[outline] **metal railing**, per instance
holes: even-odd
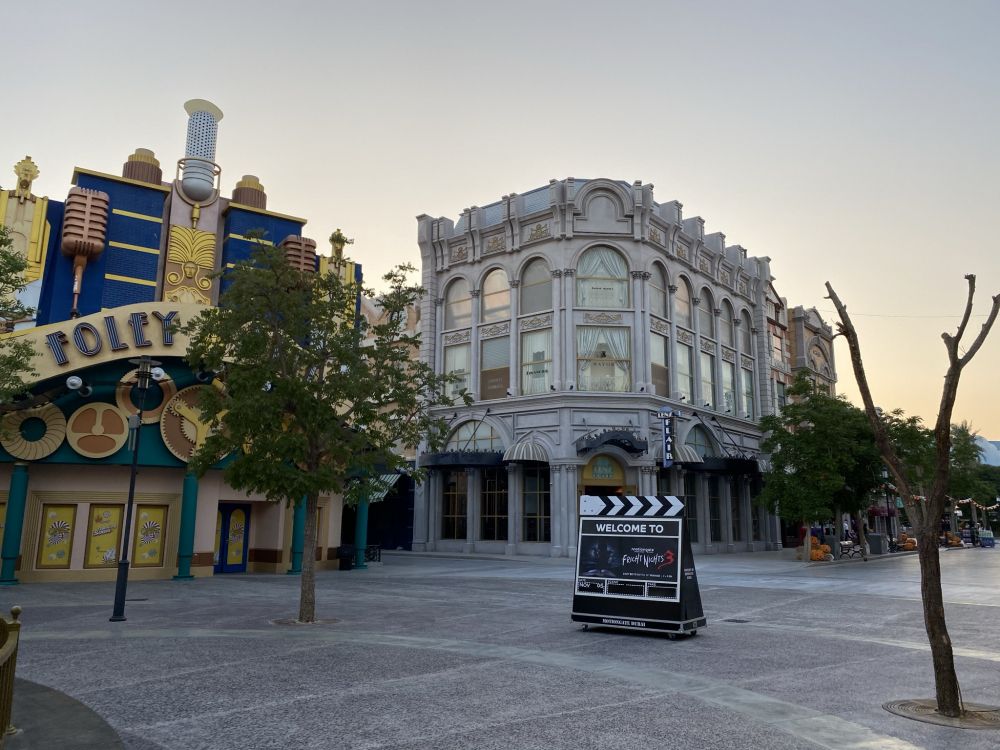
[[[0,750],[5,746],[7,737],[17,732],[11,721],[15,674],[21,624],[19,620],[22,611],[20,606],[13,606],[11,610],[12,621],[9,622],[0,617],[0,727],[4,728],[0,736]]]

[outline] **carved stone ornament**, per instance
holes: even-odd
[[[563,275],[568,277],[572,277],[575,276],[575,269],[563,269]]]
[[[683,329],[678,328],[677,331],[676,336],[679,341],[686,344],[693,344],[694,338],[692,333]]]
[[[471,290],[470,291],[470,297],[475,298],[477,298],[481,296],[481,289],[473,289]]]
[[[669,323],[660,320],[656,318],[651,318],[651,329],[656,332],[666,335],[669,335],[670,331],[670,327]]]
[[[678,257],[686,261],[690,260],[687,246],[679,243],[677,247],[676,253]]]
[[[622,321],[623,317],[621,313],[613,313],[601,312],[599,313],[585,313],[584,318],[585,322],[592,323],[601,323],[603,324]]]
[[[548,224],[538,223],[531,229],[528,239],[529,242],[546,238],[550,236],[550,230]]]
[[[643,275],[644,272],[640,271],[631,271],[631,277],[634,279],[640,279],[644,276]]]
[[[436,306],[440,306],[444,303],[445,299],[444,297],[438,297],[434,299],[434,303]]]
[[[732,363],[735,363],[736,357],[735,352],[727,348],[723,347],[721,352],[721,356],[724,361]]]
[[[513,288],[517,288],[521,285],[521,281],[519,279],[515,279],[510,282],[510,286]]]
[[[671,294],[675,294],[678,290],[678,286],[672,284],[668,286],[668,290],[669,290]]]
[[[712,272],[711,267],[711,263],[709,259],[704,256],[700,256],[698,263],[699,270],[707,274],[711,275]]]
[[[554,278],[561,278],[563,274],[562,270],[557,269],[553,269],[551,272],[551,276]]]
[[[741,367],[744,369],[753,370],[753,360],[749,357],[741,354]]]
[[[466,329],[467,330],[459,331],[444,336],[444,344],[449,345],[464,343],[470,341],[471,334],[470,330]]]
[[[702,338],[700,342],[700,347],[702,352],[703,352],[715,355],[716,351],[716,345],[712,342],[703,338]]]
[[[749,296],[748,291],[748,284],[746,280],[741,278],[738,282],[738,290],[741,295],[745,296]]]
[[[480,338],[489,338],[509,334],[510,330],[510,322],[504,322],[493,325],[482,327],[479,330]]]
[[[467,248],[464,244],[450,248],[450,262],[455,263],[467,260],[468,256]]]
[[[520,321],[520,328],[522,331],[529,330],[551,326],[552,322],[552,314],[536,316],[526,319]]]
[[[485,253],[485,255],[504,252],[506,248],[506,239],[504,235],[495,235],[487,239]]]
[[[730,287],[732,283],[730,271],[724,268],[720,270],[720,279],[723,284]]]
[[[649,237],[652,242],[662,245],[662,236],[658,229],[652,226],[650,229]]]

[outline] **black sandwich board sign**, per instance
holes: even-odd
[[[585,496],[580,496],[580,518],[577,565],[572,614],[572,621],[616,628],[693,634],[698,628],[706,626],[690,543],[684,529],[683,502],[673,496]]]

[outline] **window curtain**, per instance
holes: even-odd
[[[577,302],[580,306],[628,307],[628,270],[624,258],[611,248],[597,247],[589,250],[582,256],[578,267]]]

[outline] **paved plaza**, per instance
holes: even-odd
[[[808,566],[771,554],[696,557],[708,625],[693,639],[583,629],[569,618],[573,572],[569,560],[491,559],[390,553],[368,571],[320,572],[317,578],[318,615],[326,621],[311,627],[272,623],[296,614],[299,579],[288,576],[228,576],[185,582],[131,582],[126,623],[108,623],[114,591],[111,583],[33,584],[3,589],[0,604],[25,608],[18,677],[63,691],[108,722],[128,750],[300,748],[374,749],[637,750],[648,748],[824,748],[882,750],[998,747],[1000,732],[950,729],[896,717],[880,707],[890,700],[933,696],[932,674],[922,621],[917,557],[911,555]],[[965,700],[1000,705],[999,552],[971,548],[942,552],[948,618]],[[80,735],[59,748],[99,747]],[[27,733],[17,747],[32,747]]]

